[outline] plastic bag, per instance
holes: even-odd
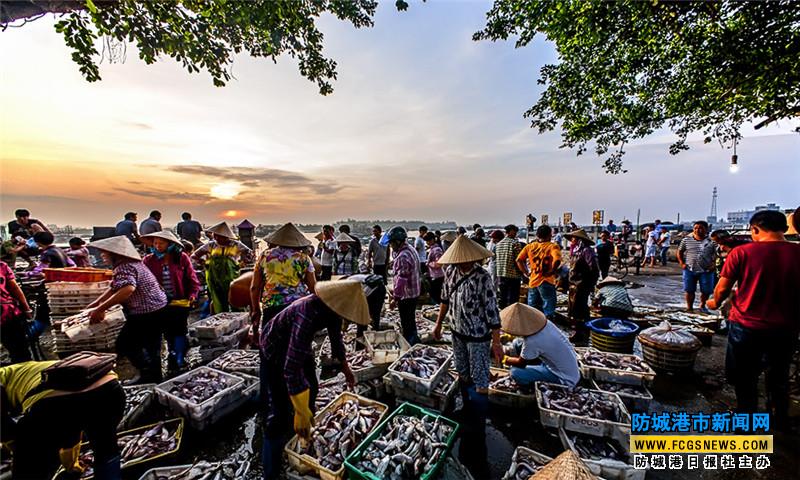
[[[669,322],[665,320],[660,325],[648,328],[644,330],[640,333],[640,337],[662,345],[667,345],[680,347],[689,350],[701,348],[701,342],[691,333],[687,330],[673,327]]]

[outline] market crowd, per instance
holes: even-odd
[[[580,379],[575,352],[570,342],[584,334],[592,303],[605,315],[626,319],[634,310],[623,281],[613,276],[615,263],[631,257],[639,267],[655,269],[667,265],[670,246],[677,244],[676,257],[681,269],[687,310],[693,310],[699,284],[701,312],[729,303],[726,372],[737,393],[737,410],[751,412],[758,410],[757,381],[763,369],[776,426],[787,422],[789,366],[800,328],[800,245],[784,238],[789,226],[782,212],[760,211],[749,220],[751,242],[741,242],[720,229],[710,233],[706,221],[695,222],[692,231],[676,242],[674,228],[656,221],[637,234],[627,219],[619,227],[610,220],[596,239],[574,224],[559,229],[540,224],[530,242],[521,242],[517,225],[486,231],[479,225],[445,232],[374,226],[368,240],[354,236],[348,225],[325,225],[312,242],[290,222],[264,238],[265,249],[245,244],[225,221],[205,228],[187,212],[174,230],[162,229],[160,212],[154,210],[139,224],[136,212],[127,212],[109,237],[86,244],[79,238],[70,239],[68,248],[55,247],[53,232],[21,208],[10,223],[0,266],[0,295],[2,299],[2,341],[12,363],[1,368],[3,435],[15,436],[14,478],[44,478],[58,464],[75,469],[75,446],[84,431],[90,438],[95,455],[95,478],[118,479],[120,467],[115,428],[121,418],[125,395],[113,370],[97,382],[73,392],[40,386],[44,369],[58,367],[56,361],[32,361],[29,344],[48,327],[48,318],[36,317],[18,281],[40,278],[45,269],[104,265],[112,269],[111,285],[86,308],[90,323],[102,323],[111,307],[121,306],[127,319],[117,341],[117,354],[128,359],[138,372],[130,383],[163,381],[161,355],[166,341],[168,377],[187,369],[188,317],[197,306],[204,315],[249,308],[252,330],[250,342],[260,353],[260,399],[264,421],[262,458],[265,478],[278,478],[284,444],[292,433],[309,436],[318,386],[311,340],[317,332],[326,330],[334,356],[349,385],[355,383],[342,340],[343,323],[355,323],[360,333],[369,328],[378,329],[384,304],[398,311],[402,336],[412,345],[420,341],[415,312],[424,297],[440,307],[432,335],[438,339],[448,324],[463,406],[460,419],[464,428],[460,457],[479,479],[487,476],[485,430],[491,365],[504,364],[520,385],[543,381],[574,387]],[[555,325],[559,289],[568,295],[566,318],[573,338]],[[501,345],[501,332],[516,338],[511,345]],[[69,423],[59,414],[70,410]],[[100,254],[93,260],[88,247]],[[60,434],[42,435],[56,428]]]

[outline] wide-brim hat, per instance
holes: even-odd
[[[500,311],[501,324],[503,331],[509,334],[519,336],[528,336],[539,332],[545,327],[547,320],[545,314],[537,309],[521,303],[515,303],[506,307]]]
[[[597,283],[597,287],[599,288],[603,286],[610,285],[625,285],[625,282],[613,276],[608,276],[603,279]]]
[[[338,243],[356,243],[357,241],[351,236],[343,232],[340,232],[338,236],[334,240]]]
[[[315,239],[319,241],[323,241],[324,237],[324,233],[320,232],[314,236]]]
[[[127,236],[116,236],[114,237],[99,240],[89,243],[88,246],[96,248],[99,250],[115,254],[133,260],[141,260],[141,256]]]
[[[596,480],[597,478],[577,455],[570,450],[567,450],[550,462],[529,478],[529,480]]]
[[[565,234],[564,235],[565,238],[577,238],[584,241],[589,243],[593,243],[593,241],[583,229],[579,229]]]
[[[339,281],[322,281],[317,283],[315,287],[316,294],[330,309],[343,318],[359,325],[369,325],[371,321],[366,297],[363,291],[361,283],[357,281],[347,280]]]
[[[148,234],[140,236],[143,238],[160,238],[166,240],[179,246],[183,247],[181,240],[174,235],[171,231],[167,230],[163,230],[161,231],[155,232]]]
[[[269,244],[293,248],[300,248],[312,245],[312,244],[295,225],[290,222],[284,225],[267,237],[266,240]]]
[[[442,264],[456,264],[482,261],[493,256],[492,252],[466,236],[459,236],[436,263]]]
[[[237,238],[227,223],[223,221],[213,226],[206,230],[207,232],[225,237],[232,239],[236,239]]]
[[[443,241],[449,242],[453,242],[458,238],[458,234],[454,231],[450,230],[451,231],[447,231],[443,232],[440,238]]]

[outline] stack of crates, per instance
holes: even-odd
[[[53,325],[60,323],[63,319],[81,312],[89,304],[101,295],[110,286],[110,281],[101,281],[97,282],[54,282],[46,283],[47,296],[50,309],[50,320]]]

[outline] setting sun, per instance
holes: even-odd
[[[240,213],[236,210],[228,210],[223,213],[223,215],[224,217],[231,218],[237,217],[239,214]]]
[[[219,199],[228,200],[233,198],[237,196],[240,192],[240,184],[233,182],[222,182],[224,183],[219,183],[212,186],[209,191],[210,195]]]

